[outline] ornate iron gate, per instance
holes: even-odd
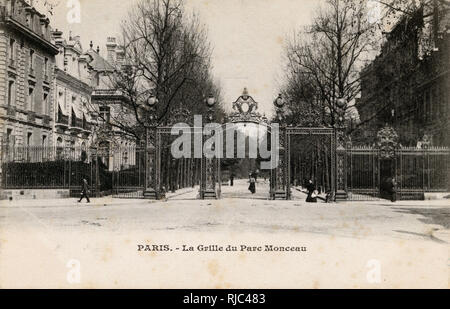
[[[317,137],[321,137],[323,145],[328,153],[325,159],[329,160],[329,186],[326,191],[328,191],[333,196],[335,195],[336,187],[335,179],[336,175],[336,151],[335,130],[332,128],[306,127],[288,127],[283,129],[285,132],[280,134],[280,157],[284,158],[279,162],[283,170],[281,172],[283,176],[282,184],[284,185],[285,194],[284,199],[291,199],[292,195],[291,188],[292,184],[291,173],[292,173],[291,166],[291,159],[292,137],[296,136]],[[273,197],[274,199],[278,197],[277,194],[281,190],[278,186],[278,182],[275,182],[275,191]],[[282,151],[284,155],[281,155]]]

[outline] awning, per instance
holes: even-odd
[[[72,109],[75,114],[77,118],[82,119],[83,117],[83,113],[77,104],[73,104],[72,107]]]

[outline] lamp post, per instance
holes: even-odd
[[[201,199],[210,198],[218,198],[218,195],[220,195],[220,188],[218,193],[215,185],[216,179],[215,174],[218,176],[220,172],[220,162],[218,158],[215,159],[219,162],[219,166],[217,168],[219,171],[215,173],[214,158],[206,158],[202,153],[201,166],[201,173],[200,196]],[[214,120],[215,109],[214,108],[216,101],[215,97],[211,93],[204,101],[208,108],[207,115],[207,122],[210,123]]]
[[[208,107],[208,111],[207,115],[208,117],[208,121],[211,122],[214,120],[214,108],[216,101],[215,97],[211,94],[205,99],[205,102]]]
[[[280,135],[284,138],[280,138],[278,144],[274,146],[278,147],[279,155],[279,164],[273,169],[271,169],[270,186],[270,191],[271,199],[281,198],[284,199],[289,199],[289,189],[287,175],[287,166],[285,160],[289,159],[285,156],[286,147],[285,149],[286,135],[286,125],[284,117],[284,111],[285,101],[282,96],[280,93],[273,103],[275,107],[276,117],[277,120],[280,124]],[[271,138],[274,138],[273,134]]]
[[[283,98],[281,92],[276,99],[275,98],[274,103],[276,111],[276,116],[277,120],[281,123],[283,120],[283,109],[285,102]]]
[[[345,108],[347,107],[347,103],[346,99],[341,97],[336,100],[336,105],[338,109],[337,114],[338,118],[336,119],[338,120],[337,122],[338,126],[342,127],[344,123],[345,119]]]
[[[336,151],[335,157],[336,167],[336,176],[334,177],[335,185],[335,200],[346,200],[348,196],[347,194],[346,173],[346,161],[345,136],[345,111],[348,104],[347,99],[341,97],[336,100],[337,114],[337,121],[335,127]]]
[[[144,198],[149,199],[160,199],[160,194],[156,177],[156,161],[159,160],[158,156],[160,151],[159,146],[157,143],[156,128],[156,106],[158,103],[157,97],[153,94],[151,94],[145,103],[141,103],[138,107],[138,113],[144,124],[145,130],[145,179]],[[152,135],[154,140],[155,146],[152,146],[151,139]]]

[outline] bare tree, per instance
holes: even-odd
[[[441,21],[445,21],[450,11],[450,0],[369,0],[378,4],[380,23],[380,29],[385,32],[389,32],[392,27],[395,26],[398,21],[405,18],[414,19],[420,12],[423,23],[418,36],[419,44],[419,57],[422,58],[428,56],[435,48],[436,37],[437,37],[439,31],[445,30],[441,24]]]
[[[193,113],[200,113],[206,109],[203,103],[205,96],[212,94],[221,102],[220,89],[210,74],[210,48],[205,30],[195,14],[187,17],[181,0],[140,0],[130,11],[127,19],[123,21],[122,26],[121,48],[123,48],[124,59],[115,63],[113,72],[109,73],[108,88],[121,94],[125,99],[122,107],[125,111],[111,115],[110,125],[118,128],[124,132],[139,139],[144,131],[145,120],[140,112],[141,107],[145,104],[151,96],[156,96],[159,101],[156,112],[155,125],[160,125],[169,120],[173,109],[179,107],[187,108]]]
[[[354,104],[354,100],[360,91],[360,77],[359,72],[363,64],[363,56],[373,48],[373,27],[367,20],[367,9],[364,2],[351,0],[327,0],[326,7],[319,10],[313,21],[312,25],[307,27],[288,42],[287,48],[287,82],[285,88],[289,103],[294,106],[299,104],[301,98],[291,95],[295,93],[304,95],[303,99],[321,111],[324,116],[324,121],[334,127],[337,112],[336,103],[339,98],[344,98],[349,104],[347,108]],[[303,89],[306,85],[308,90],[306,97]]]

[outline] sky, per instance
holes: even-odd
[[[283,74],[283,48],[286,37],[310,22],[317,7],[322,0],[186,0],[186,11],[197,11],[201,22],[205,25],[213,51],[212,58],[213,74],[217,82],[221,85],[225,108],[230,111],[233,102],[238,98],[244,87],[248,88],[249,93],[259,104],[259,111],[268,115],[272,113],[273,101],[278,94]],[[92,39],[95,49],[99,44],[102,55],[106,56],[106,37],[115,36],[120,32],[120,21],[124,19],[128,10],[135,0],[78,0],[81,5],[81,23],[69,23],[67,17],[72,2],[77,0],[46,0],[56,4],[51,20],[53,29],[63,30],[66,38],[71,30],[73,36],[80,35],[84,50],[88,48]]]

